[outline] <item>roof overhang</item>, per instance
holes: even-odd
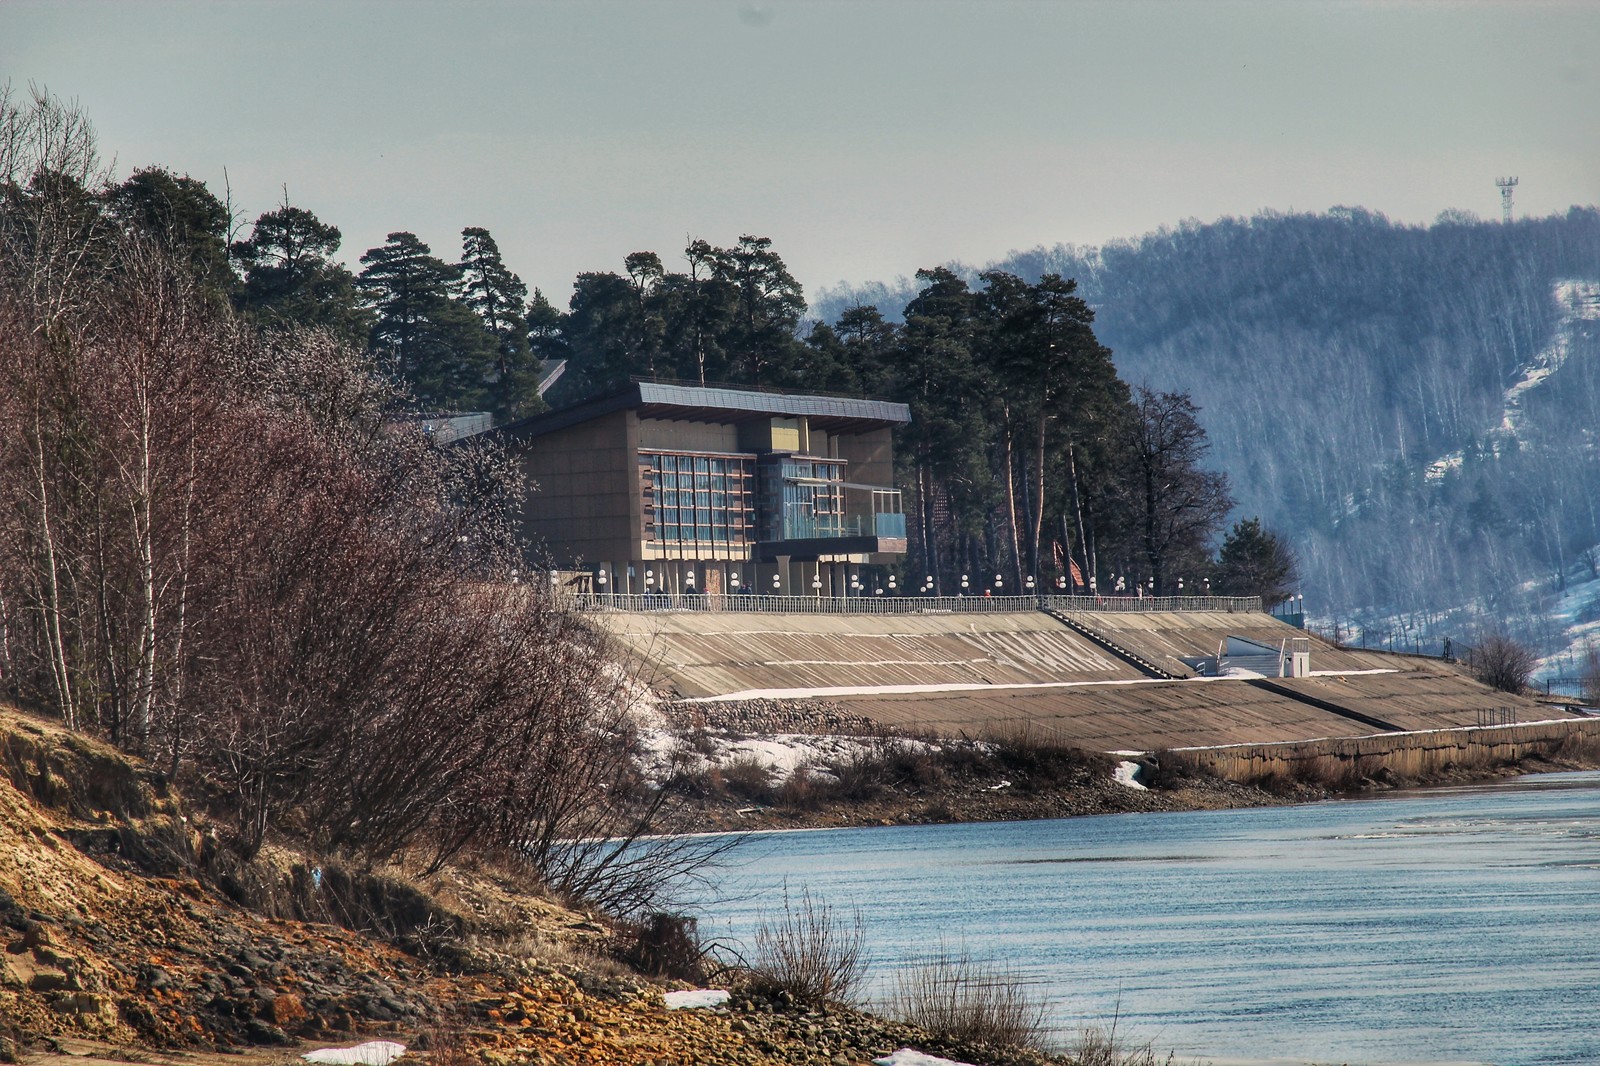
[[[812,428],[828,432],[861,432],[910,423],[909,406],[897,402],[855,398],[639,382],[618,391],[562,409],[532,416],[494,431],[508,441],[527,440],[620,411],[635,410],[643,418],[737,424],[772,417],[806,417]]]

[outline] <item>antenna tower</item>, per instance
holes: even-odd
[[[1518,177],[1497,178],[1495,183],[1501,194],[1503,210],[1503,222],[1510,223],[1513,217],[1513,191],[1518,183]]]

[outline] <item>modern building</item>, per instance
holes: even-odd
[[[726,594],[744,590],[787,595],[847,595],[862,569],[894,561],[906,551],[906,522],[899,491],[893,487],[892,428],[910,421],[907,405],[882,401],[640,382],[614,393],[507,425],[493,432],[518,456],[531,483],[523,518],[529,539],[556,567],[591,574],[593,592]]]

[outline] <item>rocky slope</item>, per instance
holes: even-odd
[[[789,1001],[738,995],[722,1010],[667,1011],[661,988],[607,958],[618,932],[605,923],[537,896],[516,883],[457,870],[418,883],[324,871],[281,849],[249,870],[221,861],[200,818],[149,768],[49,722],[0,708],[0,1062],[133,1061],[212,1063],[218,1051],[279,1063],[298,1048],[382,1036],[449,1066],[473,1064],[864,1063],[908,1045],[954,1053],[968,1062],[1043,1062],[1035,1052],[942,1045],[924,1033],[849,1009],[807,1010]],[[306,910],[308,872],[332,916],[368,932],[287,915]]]

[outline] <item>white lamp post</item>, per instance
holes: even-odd
[[[603,567],[597,571],[596,580],[600,594],[604,595],[607,590],[608,577],[607,572]]]
[[[969,589],[969,578],[967,574],[962,574],[960,581],[961,594],[965,595]]]
[[[994,587],[996,595],[1003,594],[1004,583],[1003,575],[996,573]]]
[[[814,591],[814,595],[820,598],[822,583],[820,578],[820,574],[815,574],[811,583]]]
[[[896,576],[892,574],[888,576],[888,590],[890,595],[895,595],[897,592]]]

